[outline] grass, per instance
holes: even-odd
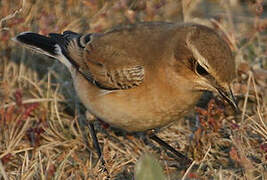
[[[100,170],[100,166],[89,134],[86,121],[83,116],[84,108],[80,103],[74,91],[69,73],[56,61],[29,52],[13,43],[10,39],[20,32],[27,31],[32,31],[44,34],[51,32],[61,32],[67,29],[85,33],[102,31],[117,24],[144,21],[167,21],[176,22],[180,20],[182,16],[179,10],[179,3],[173,0],[129,1],[125,0],[117,1],[94,0],[90,1],[72,0],[59,1],[23,0],[19,1],[11,0],[1,0],[0,5],[0,110],[0,179],[106,179],[106,174]],[[267,21],[262,1],[246,1],[241,3],[229,0],[229,4],[216,1],[184,1],[184,17],[186,21],[191,21],[207,25],[217,30],[227,41],[235,54],[237,65],[237,78],[233,84],[234,93],[237,97],[242,112],[241,116],[235,116],[228,105],[218,99],[217,95],[206,95],[192,113],[171,126],[162,129],[159,133],[160,137],[195,161],[188,169],[183,169],[175,158],[162,148],[147,140],[143,141],[140,137],[111,129],[100,123],[96,123],[100,143],[103,148],[103,154],[112,179],[133,179],[136,162],[147,152],[153,153],[162,165],[166,179],[267,179],[267,129],[266,125],[267,53],[267,32],[266,27]]]

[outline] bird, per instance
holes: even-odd
[[[239,110],[231,89],[231,83],[236,75],[236,70],[234,56],[227,42],[213,29],[203,25],[192,23],[146,22],[141,22],[134,24],[118,25],[104,32],[84,34],[68,31],[61,33],[51,33],[47,36],[31,32],[23,32],[17,35],[13,40],[38,53],[44,54],[58,60],[67,67],[72,77],[76,93],[86,108],[91,119],[97,118],[112,126],[128,132],[145,132],[166,126],[184,117],[195,105],[200,98],[204,91],[216,92],[231,105],[234,110]],[[93,128],[94,143],[98,150],[98,155],[101,156],[101,151]],[[151,137],[162,145],[166,144],[156,136]],[[172,147],[167,145],[168,149],[172,151]]]

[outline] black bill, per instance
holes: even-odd
[[[229,86],[229,91],[225,91],[221,89],[217,88],[219,89],[217,89],[219,93],[231,106],[236,113],[240,113],[241,112],[238,106],[235,98],[230,87]]]

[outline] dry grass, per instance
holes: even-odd
[[[49,60],[45,57],[32,54],[13,43],[10,39],[20,32],[29,30],[45,34],[52,32],[61,32],[67,29],[80,32],[99,32],[116,24],[143,21],[168,21],[177,22],[182,17],[179,8],[179,4],[173,0],[153,0],[149,1],[139,0],[92,0],[88,1],[76,0],[35,1],[29,0],[1,0],[0,5],[0,109],[0,179],[105,179],[106,175],[100,170],[88,131],[85,119],[82,115],[85,110],[76,98],[68,72],[56,61]],[[207,4],[200,0],[194,1],[187,0],[184,5],[184,20],[205,24],[218,30],[228,42],[235,54],[238,65],[238,77],[234,83],[234,91],[237,96],[242,113],[240,116],[234,116],[229,107],[214,96],[204,99],[196,111],[184,119],[169,127],[163,129],[158,135],[174,147],[193,159],[195,164],[188,169],[182,169],[177,161],[163,149],[148,141],[144,141],[136,136],[130,135],[106,128],[100,123],[96,123],[99,132],[98,136],[103,149],[103,153],[112,179],[132,179],[136,161],[146,152],[154,153],[162,164],[167,179],[267,179],[267,126],[266,102],[267,84],[267,32],[266,28],[267,24],[266,13],[263,11],[261,1],[247,1],[241,4],[233,0],[211,1]]]

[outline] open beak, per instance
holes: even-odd
[[[230,87],[229,86],[229,90],[228,91],[222,90],[224,89],[217,88],[217,89],[219,93],[231,106],[235,112],[235,113],[239,113],[241,112],[240,109],[239,109],[234,96]]]

